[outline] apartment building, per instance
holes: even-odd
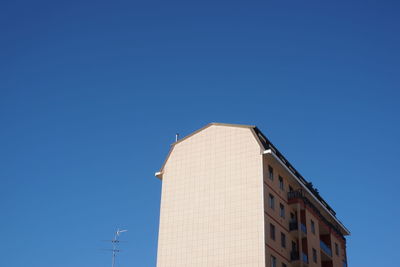
[[[162,182],[162,189],[157,263],[157,267],[220,267],[224,266],[293,267],[347,267],[347,262],[345,236],[350,234],[349,230],[338,220],[334,211],[324,200],[313,186],[302,177],[299,173],[257,127],[253,126],[216,123],[211,123],[173,144],[163,165],[156,175]]]

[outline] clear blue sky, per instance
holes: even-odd
[[[109,246],[100,240],[111,238],[117,226],[129,229],[122,239],[127,240],[119,259],[119,266],[155,266],[161,182],[152,175],[160,168],[176,132],[186,135],[210,122],[256,124],[307,179],[313,182],[353,234],[348,239],[349,266],[393,266],[398,263],[399,207],[400,65],[400,1],[307,1],[108,1],[5,1],[0,3],[0,245],[1,265],[9,267],[39,266],[44,267],[106,267],[111,265],[111,254],[98,250]]]

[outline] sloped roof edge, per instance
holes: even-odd
[[[257,126],[249,125],[236,124],[220,123],[212,122],[195,131],[181,139],[171,144],[171,146],[169,152],[166,157],[166,158],[159,172],[156,173],[156,177],[161,178],[164,168],[176,144],[178,144],[187,139],[204,130],[209,127],[214,125],[217,126],[237,127],[244,128],[248,128],[252,130],[253,134],[256,138],[260,145],[261,146],[262,144],[258,139],[253,129],[257,128],[255,127]]]

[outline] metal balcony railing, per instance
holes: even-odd
[[[297,229],[299,229],[299,223],[296,221],[293,221],[289,222],[289,231],[299,230]],[[307,233],[307,228],[305,224],[301,223],[300,222],[300,227],[301,231],[305,233],[306,235]]]
[[[299,260],[299,251],[291,251],[290,256],[291,261],[295,261]]]
[[[300,260],[300,256],[301,254],[301,259],[304,263],[308,263],[308,258],[307,254],[306,254],[303,252],[299,253],[299,251],[291,251],[290,256],[291,261],[295,261]]]
[[[288,200],[296,199],[297,198],[303,198],[303,192],[300,190],[296,190],[298,191],[292,191],[288,192]]]
[[[293,221],[289,222],[289,231],[298,230],[298,222],[296,221]]]

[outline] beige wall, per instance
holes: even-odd
[[[249,128],[231,127],[213,125],[176,144],[163,170],[161,207],[157,267],[183,267],[252,266],[265,267],[264,235],[263,187],[262,172],[262,157],[260,153],[260,147]]]

